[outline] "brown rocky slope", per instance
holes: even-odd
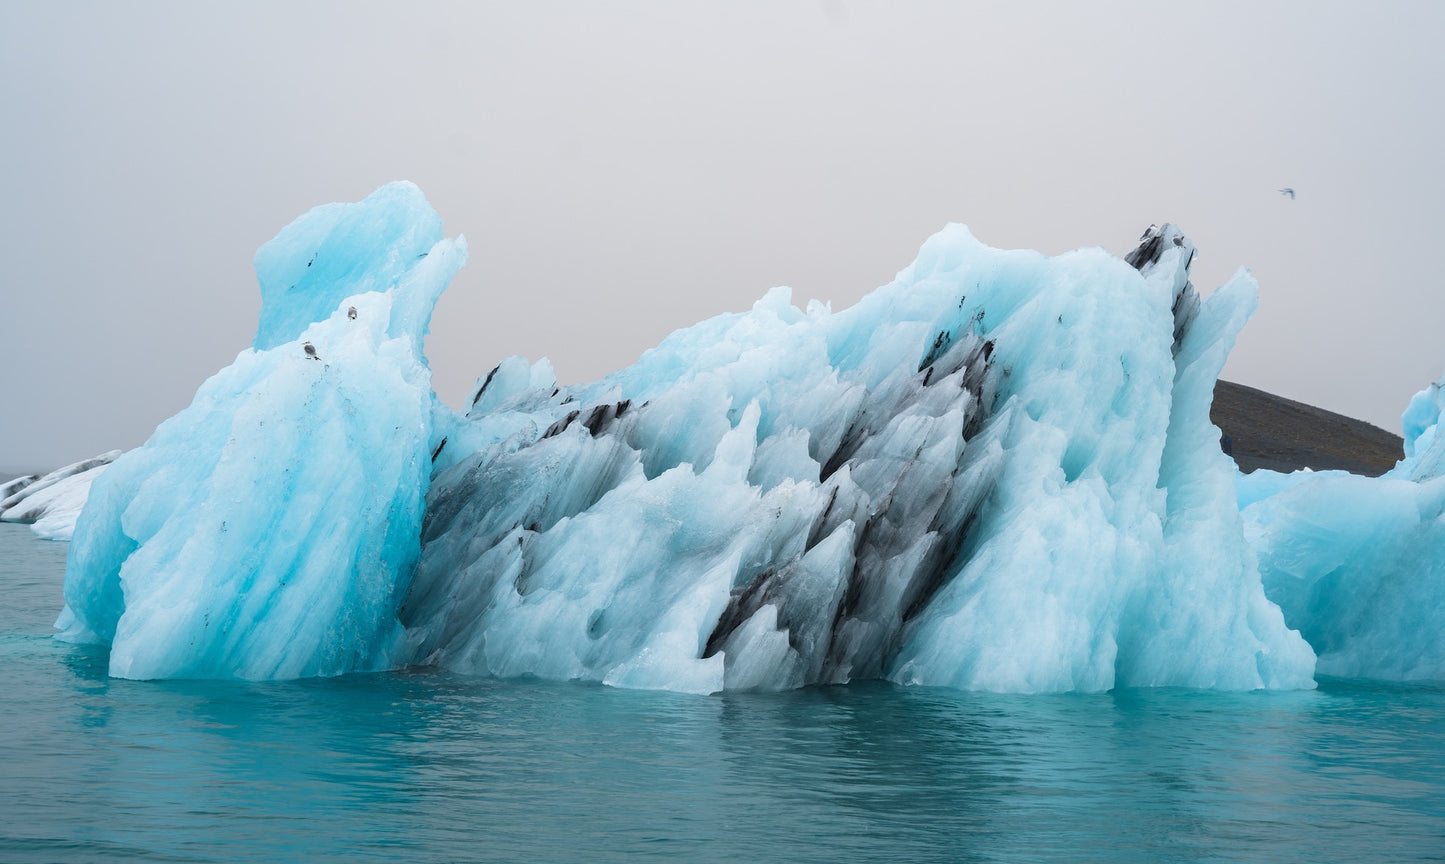
[[[1211,419],[1222,431],[1221,443],[1245,473],[1261,468],[1287,472],[1307,467],[1317,470],[1339,469],[1375,477],[1390,469],[1403,455],[1403,438],[1368,423],[1221,379],[1215,387]]]

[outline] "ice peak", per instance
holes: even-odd
[[[261,351],[297,339],[308,325],[328,318],[348,296],[370,292],[383,292],[407,283],[407,274],[421,266],[443,239],[441,219],[415,184],[401,180],[381,187],[360,202],[320,205],[293,221],[256,252],[254,265],[262,296],[262,306],[253,347]],[[430,315],[430,304],[423,317],[418,310],[425,298],[417,298],[418,308],[404,302],[406,320],[423,328]],[[443,257],[465,256],[465,243],[457,240],[459,247]]]

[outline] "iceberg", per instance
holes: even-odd
[[[30,524],[32,531],[43,539],[56,540],[69,540],[80,513],[88,497],[91,485],[122,452],[114,450],[60,468],[43,475],[29,475],[13,479],[0,486],[0,521]]]
[[[329,675],[388,668],[402,633],[396,613],[419,552],[420,529],[430,472],[433,398],[421,344],[437,297],[466,258],[465,242],[441,237],[439,219],[412,184],[391,184],[359,204],[317,208],[260,249],[255,260],[265,302],[254,346],[202,385],[190,407],[161,425],[145,445],[120,457],[97,479],[75,528],[68,556],[60,639],[110,645],[109,674],[131,678],[206,677],[266,679]]]
[[[1268,472],[1241,485],[1240,499],[1249,539],[1256,549],[1267,593],[1319,654],[1318,671],[1327,675],[1400,681],[1445,679],[1445,507],[1445,436],[1437,436],[1445,409],[1445,396],[1438,381],[1415,395],[1403,415],[1405,458],[1380,478],[1365,478],[1339,471],[1282,473]]]
[[[4,504],[12,496],[41,479],[42,475],[38,474],[31,474],[13,478],[0,484],[0,505]],[[0,512],[3,512],[3,507],[0,507]]]
[[[69,551],[59,638],[109,645],[112,676],[277,679],[434,664],[465,674],[546,678],[694,692],[785,689],[858,680],[1027,693],[1166,686],[1239,690],[1313,687],[1317,663],[1325,674],[1442,678],[1438,528],[1445,497],[1439,387],[1417,398],[1406,415],[1409,457],[1379,481],[1329,473],[1239,475],[1208,415],[1214,386],[1232,344],[1256,306],[1256,284],[1245,270],[1204,298],[1189,281],[1194,245],[1173,225],[1151,228],[1125,260],[1093,248],[1054,257],[988,248],[959,224],[935,234],[894,281],[840,312],[777,287],[751,307],[677,331],[626,368],[591,384],[561,385],[548,361],[509,357],[481,378],[462,412],[434,396],[422,343],[435,301],[467,256],[414,185],[397,182],[358,203],[320,206],[284,229],[255,255],[263,305],[253,345],[200,388],[193,403],[93,481]]]

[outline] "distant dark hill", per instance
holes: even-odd
[[[1259,468],[1288,472],[1307,467],[1317,470],[1341,469],[1358,474],[1377,476],[1390,469],[1403,455],[1403,438],[1368,423],[1221,379],[1215,387],[1211,419],[1221,430],[1230,446],[1226,447],[1241,470],[1247,473]]]

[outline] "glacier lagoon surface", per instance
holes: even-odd
[[[184,680],[140,682],[109,677],[104,649],[50,639],[66,546],[37,539],[22,525],[0,524],[0,643],[6,723],[0,724],[0,859],[9,862],[159,861],[887,861],[1348,862],[1438,860],[1445,849],[1445,690],[1437,685],[1382,684],[1322,678],[1317,689],[1239,693],[1162,688],[1019,696],[870,682],[769,693],[684,694],[567,683],[473,677],[437,669],[270,682]]]

